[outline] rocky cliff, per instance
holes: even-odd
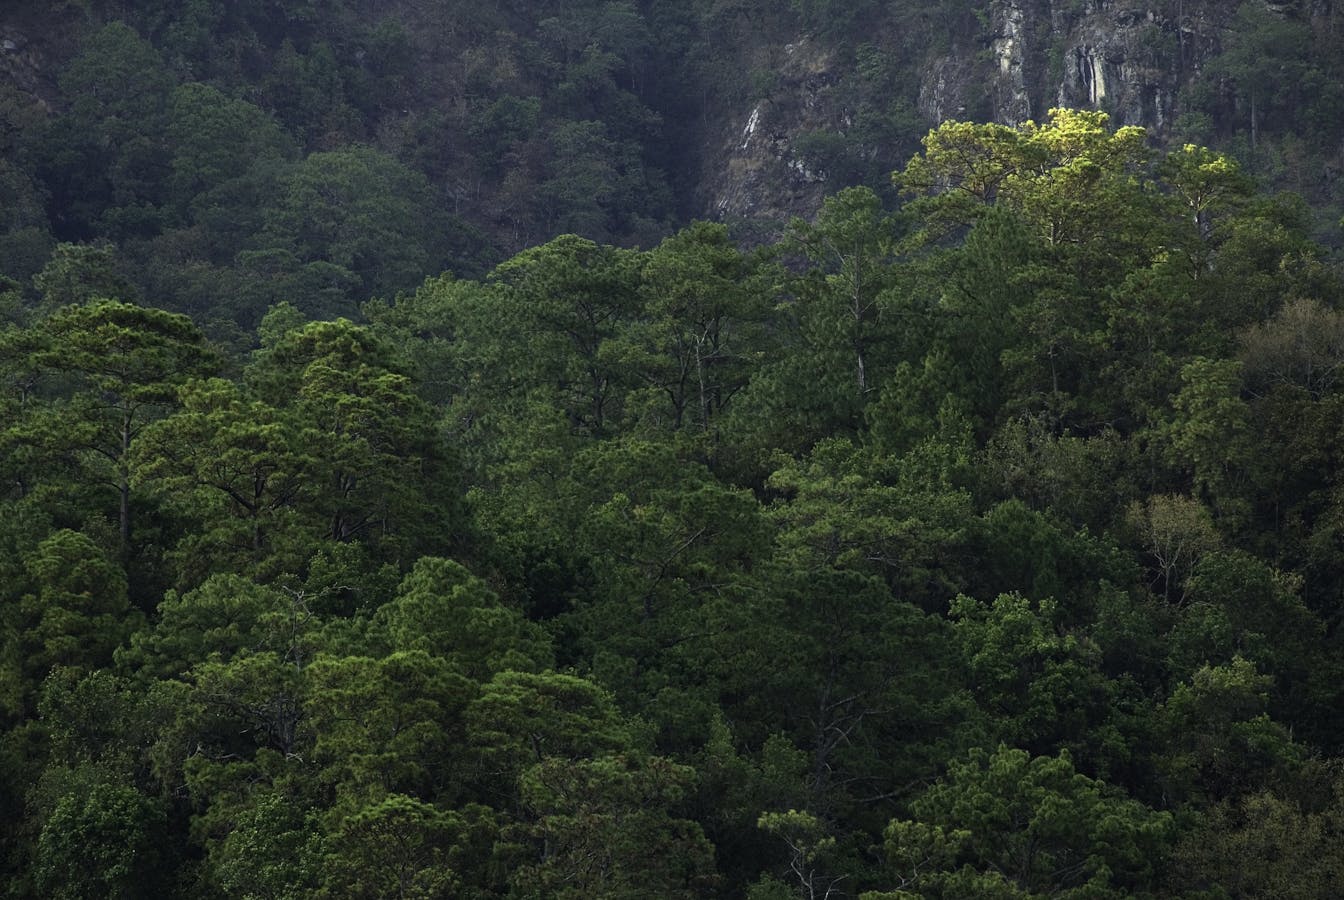
[[[851,120],[847,109],[835,93],[840,74],[834,50],[804,35],[796,41],[765,52],[761,61],[774,76],[770,89],[754,100],[741,116],[730,116],[720,126],[720,148],[707,154],[699,186],[701,212],[708,217],[733,223],[749,235],[755,232],[769,233],[793,216],[806,215],[816,209],[831,188],[827,173],[811,166],[798,146],[800,137],[823,130],[844,134]]]
[[[157,53],[126,58],[158,60],[164,84],[201,80],[276,119],[302,154],[356,144],[373,146],[420,171],[462,221],[464,235],[477,228],[488,246],[471,257],[494,258],[568,230],[609,242],[648,245],[691,216],[727,221],[744,240],[771,239],[792,216],[810,217],[828,193],[859,182],[883,190],[932,126],[948,118],[1018,124],[1060,106],[1103,109],[1119,124],[1145,125],[1156,142],[1193,140],[1219,147],[1264,148],[1252,171],[1307,196],[1334,223],[1344,207],[1344,12],[1327,0],[807,0],[784,5],[735,0],[677,6],[656,0],[454,5],[400,0],[331,0],[320,16],[303,4],[210,4],[211,20],[150,1],[0,1],[0,152],[24,160],[48,198],[54,237],[86,240],[106,224],[98,209],[79,228],[71,225],[86,197],[45,183],[65,163],[33,163],[60,150],[59,141],[21,140],[73,106],[58,76],[108,21],[126,20]],[[162,173],[148,172],[134,182],[152,195]],[[153,195],[119,200],[144,207],[159,202]],[[142,136],[163,155],[162,131]],[[1225,64],[1229,45],[1242,55],[1236,67]],[[1264,33],[1243,41],[1247,23]]]
[[[1141,2],[1134,0],[994,0],[977,11],[974,31],[954,34],[941,45],[914,49],[884,45],[906,75],[903,86],[925,129],[947,119],[995,120],[1009,125],[1043,117],[1053,106],[1101,109],[1111,114],[1114,125],[1144,125],[1158,143],[1185,136],[1179,125],[1191,87],[1222,48],[1237,4],[1204,0]],[[853,59],[841,44],[800,36],[779,46],[770,58],[776,78],[768,90],[729,113],[702,175],[703,213],[726,219],[763,223],[811,213],[823,195],[841,186],[800,147],[800,139],[823,130],[850,137],[852,93],[841,88],[853,75]],[[1268,16],[1293,16],[1319,27],[1334,18],[1330,2],[1264,4]],[[874,160],[906,157],[917,149],[918,134],[892,135],[903,147],[866,146],[861,153]],[[901,31],[899,22],[880,22],[864,36],[880,45]]]

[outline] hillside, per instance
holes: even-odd
[[[742,0],[670,3],[72,2],[7,4],[0,13],[0,821],[0,898],[301,898],[523,900],[898,900],[1338,897],[1344,874],[1344,275],[1339,253],[1336,15],[1329,4],[1215,4],[823,2],[764,9]]]
[[[1244,4],[1229,16],[1226,4],[1203,2],[796,3],[788,8],[739,2],[530,4],[380,3],[35,3],[19,1],[0,9],[0,65],[9,221],[3,224],[7,273],[26,283],[54,241],[109,240],[123,249],[138,285],[163,304],[188,311],[221,303],[144,270],[165,253],[272,298],[264,281],[297,276],[276,248],[338,265],[324,288],[358,302],[368,293],[407,288],[441,269],[477,274],[504,256],[563,232],[645,247],[695,217],[729,221],[744,239],[770,239],[793,215],[810,216],[826,194],[857,183],[888,191],[888,175],[908,160],[929,128],[947,118],[1015,124],[1059,107],[1104,109],[1117,125],[1143,125],[1158,146],[1193,142],[1228,151],[1271,187],[1299,192],[1318,213],[1321,238],[1336,243],[1344,149],[1341,15],[1329,4]],[[314,156],[368,147],[357,166],[383,166],[370,181],[416,185],[420,234],[401,237],[408,259],[378,262],[382,281],[355,272],[335,233],[314,234],[295,248],[278,212],[256,208],[290,189],[285,170]],[[207,159],[181,141],[208,126],[221,132]],[[215,209],[244,206],[211,221],[191,209],[210,191]],[[257,130],[274,131],[263,148],[242,138]],[[88,93],[99,82],[116,86],[115,96]],[[253,325],[264,302],[238,314]],[[318,156],[313,171],[336,164]]]

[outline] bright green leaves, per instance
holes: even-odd
[[[49,387],[28,383],[25,389],[36,396],[25,398],[17,425],[9,430],[8,441],[33,448],[49,472],[56,460],[72,462],[84,480],[110,488],[116,499],[112,505],[124,553],[129,553],[131,536],[131,451],[148,423],[174,407],[177,387],[192,377],[208,373],[218,362],[199,331],[186,317],[106,299],[57,310],[26,333],[10,333],[4,341],[10,367],[46,376]]]
[[[450,522],[461,521],[454,470],[426,404],[417,396],[385,346],[367,330],[342,320],[296,328],[264,351],[250,372],[257,386],[254,394],[222,380],[193,384],[183,391],[184,408],[179,414],[155,424],[135,460],[138,482],[160,493],[181,517],[197,523],[177,553],[190,566],[245,566],[267,577],[298,570],[323,542],[361,542],[385,558],[396,559]]]
[[[1101,112],[1055,109],[1045,124],[1030,122],[1016,128],[960,122],[945,123],[925,137],[925,154],[916,157],[895,179],[905,192],[924,197],[913,205],[926,224],[916,235],[921,242],[941,238],[953,229],[974,223],[990,203],[1004,204],[1023,218],[1039,240],[1051,247],[1093,244],[1104,239],[1113,244],[1124,222],[1111,218],[1120,212],[1130,219],[1144,209],[1143,195],[1131,178],[1148,159],[1142,129],[1127,126],[1114,133],[1107,131],[1107,116]]]
[[[39,836],[34,877],[45,895],[63,900],[95,896],[130,900],[164,883],[160,851],[166,826],[161,805],[129,787],[97,784],[88,794],[70,794],[60,799]]]
[[[125,573],[87,535],[64,529],[49,536],[23,561],[35,593],[26,595],[20,603],[23,624],[19,637],[23,643],[26,666],[37,679],[54,665],[96,668],[109,664],[114,647],[127,637],[135,623],[128,601]]]
[[[575,762],[551,758],[526,771],[521,780],[522,799],[535,821],[528,835],[544,849],[539,861],[522,867],[513,880],[518,896],[572,900],[596,896],[632,899],[642,897],[692,898],[701,896],[714,885],[714,851],[697,824],[674,813],[695,781],[695,770],[660,757],[617,755]]]
[[[344,818],[329,840],[330,851],[325,856],[325,885],[319,896],[379,900],[393,897],[419,900],[455,896],[461,885],[452,867],[454,843],[465,827],[459,815],[404,795],[392,794]]]
[[[1076,773],[1068,754],[1042,758],[1001,746],[994,754],[976,750],[964,761],[951,763],[947,776],[914,804],[916,819],[892,822],[886,832],[888,863],[906,896],[1085,897],[1125,897],[1155,885],[1161,851],[1172,829],[1171,817],[1118,795],[1105,784]]]
[[[1210,236],[1216,229],[1217,220],[1215,216],[1239,205],[1251,196],[1253,184],[1249,177],[1242,173],[1235,160],[1201,146],[1188,144],[1169,153],[1159,164],[1158,171],[1182,204],[1202,239]],[[1207,261],[1201,256],[1193,256],[1192,261],[1198,265]]]

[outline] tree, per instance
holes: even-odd
[[[328,836],[318,829],[319,820],[315,811],[280,791],[261,789],[250,796],[246,806],[239,811],[230,829],[210,851],[205,874],[209,885],[233,896],[282,897],[312,896],[320,884],[324,848],[328,846]]]
[[[528,769],[521,778],[521,797],[533,822],[528,829],[532,840],[541,844],[540,858],[520,867],[511,878],[514,888],[525,896],[577,900],[588,897],[633,898],[648,896],[688,899],[701,896],[714,881],[713,852],[699,825],[673,812],[694,783],[695,770],[663,758],[622,754],[577,761],[549,758]]]
[[[422,557],[402,582],[394,599],[377,610],[371,623],[389,647],[402,651],[422,651],[450,660],[454,670],[481,683],[504,671],[539,672],[549,668],[553,661],[549,638],[541,628],[504,604],[485,582],[457,563],[443,558]]]
[[[151,494],[191,526],[180,538],[176,550],[185,574],[192,576],[213,571],[255,572],[262,575],[298,568],[322,534],[322,524],[302,514],[302,508],[315,492],[314,434],[298,417],[247,395],[238,385],[220,378],[186,384],[179,394],[182,409],[147,428],[132,458],[133,485]]]
[[[292,146],[278,124],[261,109],[245,101],[228,97],[210,85],[193,82],[176,87],[170,99],[167,137],[172,147],[170,184],[171,198],[179,221],[207,226],[210,232],[212,259],[228,262],[261,231],[264,206],[254,201],[271,200],[275,194],[256,196],[257,182],[269,182],[271,171],[284,172],[293,154]]]
[[[1233,211],[1250,198],[1253,186],[1252,180],[1244,174],[1234,159],[1201,146],[1187,144],[1168,153],[1159,163],[1158,172],[1164,182],[1173,188],[1173,197],[1183,206],[1200,242],[1191,248],[1191,261],[1196,277],[1209,260],[1207,254],[1195,252],[1196,247],[1202,248],[1218,229],[1219,221],[1215,216]]]
[[[195,664],[211,659],[226,662],[236,655],[261,651],[272,642],[271,622],[276,613],[289,606],[289,600],[279,588],[260,585],[240,575],[222,573],[211,576],[198,586],[182,594],[170,590],[159,605],[157,619],[152,628],[139,630],[132,635],[128,645],[117,650],[116,659],[120,669],[129,671],[145,681],[184,678]]]
[[[466,717],[469,744],[482,778],[474,787],[497,806],[518,795],[518,777],[527,769],[549,758],[579,760],[621,751],[630,747],[630,729],[617,712],[609,694],[588,680],[571,675],[548,672],[539,673],[501,672],[482,686],[479,696],[468,706]]]
[[[527,335],[527,351],[512,355],[507,343],[500,349],[509,354],[507,379],[523,391],[543,389],[545,399],[564,411],[576,432],[603,437],[618,419],[626,381],[610,352],[610,342],[638,309],[638,277],[644,262],[641,254],[605,247],[573,235],[563,235],[540,247],[525,251],[497,267],[489,279],[500,286],[499,308],[494,321],[498,337]]]
[[[1178,604],[1184,602],[1186,595],[1185,584],[1195,565],[1203,555],[1219,547],[1221,539],[1206,508],[1196,500],[1176,495],[1151,496],[1144,505],[1135,500],[1127,514],[1127,522],[1134,530],[1142,546],[1155,563],[1156,573],[1153,583],[1162,582],[1164,599],[1171,601],[1174,596]]]
[[[262,396],[290,411],[312,438],[308,451],[313,455],[314,509],[327,523],[327,537],[341,543],[358,538],[395,552],[431,535],[438,541],[462,520],[454,462],[442,441],[429,407],[417,396],[397,357],[366,328],[340,320],[311,323],[282,337],[252,369]]]
[[[54,120],[47,136],[44,175],[63,226],[60,238],[83,241],[95,235],[114,238],[152,234],[161,224],[169,157],[163,136],[172,77],[156,50],[124,22],[112,22],[95,33],[58,79],[62,93],[70,102],[65,112]]]
[[[1090,746],[1110,712],[1113,690],[1100,669],[1100,650],[1087,639],[1061,633],[1059,605],[1049,599],[1034,605],[1018,595],[1001,595],[991,604],[983,604],[961,596],[953,603],[951,613],[971,692],[1000,738],[1037,753],[1065,747],[1091,755]]]
[[[449,658],[420,651],[397,651],[383,658],[323,656],[305,669],[304,715],[306,728],[313,734],[312,759],[323,782],[334,787],[343,806],[357,805],[390,794],[401,793],[424,797],[438,794],[452,796],[455,757],[462,742],[462,714],[474,693],[473,684],[459,673]]]
[[[1236,9],[1234,26],[1229,31],[1229,39],[1223,53],[1213,61],[1210,67],[1213,73],[1229,78],[1247,105],[1246,113],[1250,136],[1250,148],[1253,154],[1258,146],[1261,122],[1265,114],[1293,102],[1296,92],[1306,73],[1307,61],[1304,53],[1310,45],[1307,26],[1276,10],[1270,10],[1260,3],[1244,2]]]
[[[113,650],[127,637],[136,623],[127,598],[126,574],[86,534],[61,529],[48,537],[23,561],[34,590],[20,601],[26,627],[20,632],[25,666],[35,680],[40,680],[52,666],[80,666],[91,669],[110,664]]]
[[[6,335],[4,354],[14,363],[51,377],[53,390],[40,402],[26,403],[17,434],[12,430],[10,440],[37,445],[47,457],[72,457],[87,478],[112,488],[118,498],[116,518],[123,554],[130,552],[132,508],[131,451],[147,424],[175,406],[177,388],[192,377],[208,373],[216,364],[216,357],[197,328],[184,316],[101,298],[84,305],[66,307],[54,312],[28,333]]]
[[[159,850],[165,836],[166,819],[160,804],[127,786],[102,784],[85,794],[73,794],[63,797],[45,823],[39,838],[35,874],[38,886],[48,896],[65,900],[95,896],[129,900],[164,883]]]
[[[1165,740],[1154,756],[1166,794],[1202,806],[1252,793],[1269,778],[1282,776],[1300,766],[1304,752],[1287,730],[1268,715],[1268,693],[1273,677],[1261,674],[1253,662],[1236,655],[1228,664],[1203,666],[1174,688],[1165,705],[1156,713],[1155,722]]]
[[[1128,126],[1111,133],[1104,112],[1052,109],[1045,123],[1026,122],[1016,128],[948,121],[924,139],[925,151],[893,178],[905,193],[915,196],[914,211],[924,224],[913,236],[916,243],[928,243],[978,220],[990,204],[1003,204],[1015,212],[1049,248],[1063,248],[1074,245],[1099,251],[1101,242],[1109,243],[1113,267],[1145,251],[1143,229],[1127,228],[1152,212],[1152,202],[1145,198],[1138,176],[1148,161],[1144,129]]]
[[[1328,796],[1305,802],[1267,791],[1218,804],[1173,849],[1173,882],[1176,887],[1192,891],[1216,890],[1246,898],[1328,898],[1344,872],[1339,841],[1344,824],[1338,784]]]
[[[39,311],[49,314],[63,307],[87,304],[95,300],[116,298],[126,301],[135,301],[138,292],[127,277],[124,262],[119,259],[113,246],[105,241],[86,244],[62,243],[56,245],[42,270],[33,277],[33,285],[42,295]]]
[[[1130,896],[1156,886],[1164,846],[1169,840],[1173,823],[1170,814],[1156,812],[1075,771],[1067,752],[1055,757],[1038,757],[1001,745],[993,754],[977,749],[964,760],[951,763],[945,776],[912,805],[916,819],[892,821],[885,833],[887,859],[903,868],[895,874],[909,889],[961,896],[1027,897],[1045,895],[1077,898]]]
[[[330,266],[338,276],[354,276],[342,306],[311,310],[324,316],[353,312],[354,304],[373,294],[390,294],[413,285],[443,263],[444,243],[442,217],[426,203],[432,191],[422,176],[373,148],[355,148],[311,154],[285,177],[273,204],[265,212],[263,233],[267,248],[292,253],[293,264],[315,275]]]
[[[658,399],[640,417],[670,430],[695,429],[714,446],[719,417],[745,385],[764,351],[765,277],[758,264],[731,244],[726,227],[700,222],[669,237],[650,253],[642,272],[643,315],[621,335],[623,363],[634,368]]]
[[[325,885],[319,896],[379,900],[428,900],[458,896],[461,884],[452,864],[456,840],[465,827],[461,816],[405,795],[392,794],[342,818],[330,837],[330,851],[325,858]]]
[[[684,645],[705,628],[710,608],[743,589],[751,566],[766,554],[766,537],[758,503],[748,492],[723,485],[699,464],[679,458],[673,447],[641,441],[610,441],[581,451],[574,460],[575,503],[584,511],[573,538],[584,564],[581,583],[589,587],[566,618],[581,629],[583,650],[611,668],[599,677],[624,700],[638,683],[631,672],[642,670],[651,681],[666,678],[665,666],[673,666]]]
[[[767,484],[781,495],[771,510],[771,518],[780,529],[778,543],[782,559],[797,572],[825,567],[869,573],[886,579],[899,598],[932,605],[955,595],[957,572],[951,564],[966,536],[964,530],[969,517],[970,495],[963,489],[928,476],[913,464],[901,465],[889,458],[857,447],[848,440],[832,439],[819,443],[805,459],[790,461],[771,475]]]
[[[834,894],[838,894],[844,875],[829,877],[823,873],[827,855],[834,850],[836,842],[834,837],[825,836],[825,826],[812,814],[792,809],[782,813],[763,813],[757,823],[759,828],[782,839],[789,849],[789,870],[797,880],[804,900],[828,900]]]
[[[1043,407],[1054,419],[1100,413],[1079,409],[1089,398],[1088,384],[1103,367],[1095,357],[1105,342],[1104,301],[1110,289],[1130,272],[1151,265],[1158,257],[1167,218],[1150,166],[1143,129],[1128,126],[1111,133],[1105,113],[1055,109],[1045,123],[1026,122],[1016,127],[947,122],[925,137],[925,151],[892,177],[903,192],[914,197],[905,207],[917,223],[902,247],[912,249],[944,246],[991,214],[993,208],[1019,230],[1002,283],[991,291],[980,285],[978,294],[1005,294],[1011,305],[1006,311],[1011,325],[1008,335],[994,334],[1001,363],[1015,384],[1010,402],[1019,407]]]
[[[815,276],[800,283],[797,316],[806,353],[807,378],[836,392],[837,412],[856,406],[860,408],[878,384],[893,341],[897,336],[887,308],[892,302],[884,293],[892,284],[898,234],[896,219],[882,210],[880,199],[868,188],[849,188],[826,200],[812,225],[795,220],[786,245],[803,255],[814,267]],[[840,388],[845,379],[849,384],[847,391]],[[848,395],[849,403],[839,400]]]
[[[1258,394],[1274,386],[1291,385],[1304,390],[1317,401],[1330,393],[1339,379],[1341,365],[1344,365],[1344,313],[1327,307],[1318,300],[1310,298],[1291,298],[1268,321],[1251,325],[1240,336],[1241,373],[1248,385]]]

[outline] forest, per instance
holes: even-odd
[[[759,241],[691,215],[675,131],[695,118],[666,73],[710,81],[716,58],[698,36],[798,25],[839,40],[869,25],[875,4],[797,3],[771,18],[748,3],[416,5],[443,33],[464,80],[429,84],[409,67],[422,32],[366,19],[352,2],[21,3],[14,10],[63,17],[73,38],[50,100],[0,81],[0,890],[4,898],[806,898],[1331,898],[1344,882],[1344,280],[1331,196],[1281,192],[1288,147],[1310,156],[1337,138],[1319,105],[1268,92],[1251,108],[1208,90],[1207,141],[1168,141],[1098,110],[1060,108],[1013,126],[978,117],[920,126],[908,98],[862,108],[883,155],[858,154],[818,211]],[[977,22],[975,4],[946,1],[909,14],[911,41],[954,42]],[[1300,70],[1328,82],[1328,58],[1305,56]],[[1280,37],[1303,23],[1290,17],[1264,26]],[[899,76],[866,66],[873,87]]]

